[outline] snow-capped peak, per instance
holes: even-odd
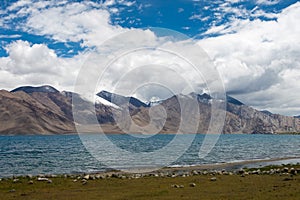
[[[95,96],[95,103],[98,103],[108,106],[118,109],[122,109],[120,107],[115,104],[112,103],[103,98],[96,95]]]

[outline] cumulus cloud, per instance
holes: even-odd
[[[147,102],[154,96],[164,99],[170,97],[170,93],[174,94],[196,92],[200,92],[205,88],[209,87],[210,92],[215,92],[221,89],[217,83],[218,78],[213,71],[213,66],[205,52],[196,44],[191,40],[178,40],[177,32],[170,32],[166,35],[173,35],[173,37],[159,37],[153,33],[161,30],[132,30],[104,43],[103,48],[93,54],[86,62],[79,75],[79,91],[87,92],[87,85],[91,86],[89,90],[93,92],[97,87],[96,91],[105,90],[128,96],[131,95],[138,96]],[[99,85],[95,85],[99,80]],[[152,87],[149,85],[157,85]],[[162,30],[166,33],[167,30]]]
[[[126,88],[136,88],[135,95],[145,100],[149,100],[153,94],[157,97],[164,98],[172,93],[159,85],[166,85],[176,92],[186,91],[182,86],[186,85],[186,79],[195,81],[192,86],[198,90],[206,89],[206,79],[210,76],[209,82],[214,82],[208,71],[199,76],[190,69],[187,63],[175,56],[161,52],[159,48],[168,48],[176,52],[184,51],[184,55],[194,56],[193,61],[200,63],[204,61],[198,58],[197,48],[178,41],[165,37],[158,37],[152,30],[137,30],[126,38],[118,37],[113,40],[108,39],[130,30],[111,24],[109,11],[118,12],[112,5],[121,4],[125,6],[132,6],[132,2],[112,0],[103,4],[87,1],[80,2],[52,1],[24,1],[16,1],[7,9],[10,13],[9,15],[4,13],[0,23],[4,27],[14,25],[16,29],[50,38],[58,42],[75,42],[89,48],[97,47],[93,54],[98,58],[91,61],[88,52],[83,52],[71,58],[58,57],[54,50],[43,44],[19,40],[6,45],[7,57],[0,57],[0,82],[1,88],[12,89],[20,85],[34,85],[49,84],[61,89],[72,90],[79,71],[84,64],[93,68],[91,74],[83,79],[83,88],[93,77],[98,78],[106,66],[100,59],[105,58],[116,58],[119,49],[129,46],[133,48],[144,47],[154,47],[149,51],[137,51],[133,54],[129,54],[114,62],[104,76],[104,84],[99,89],[112,90],[115,84],[121,81],[120,92],[126,95]],[[257,8],[250,10],[242,8],[235,8],[231,5],[242,1],[236,0],[227,0],[218,8],[221,12],[217,15],[222,19],[221,13],[230,13],[238,17],[232,17],[228,23],[220,25],[215,21],[205,35],[215,34],[220,36],[201,39],[197,42],[209,54],[223,78],[225,86],[229,93],[248,104],[260,109],[267,109],[273,112],[292,115],[300,114],[299,90],[300,70],[300,33],[299,20],[300,6],[299,2],[285,9],[280,13],[267,13]],[[135,86],[144,81],[156,83],[156,86],[146,85],[140,89]],[[189,20],[208,20],[196,12]],[[255,18],[260,16],[277,20],[264,21],[260,19],[249,20],[250,16]],[[257,3],[267,5],[278,1],[258,0]],[[146,67],[143,71],[140,66]]]
[[[9,56],[0,58],[0,73],[1,85],[5,86],[5,88],[12,89],[17,86],[24,85],[34,85],[49,84],[54,86],[60,89],[73,89],[72,86],[76,79],[77,73],[84,59],[84,55],[80,54],[72,58],[60,58],[55,54],[54,50],[50,49],[44,44],[31,44],[27,41],[18,40],[6,46],[6,50]]]
[[[51,1],[19,1],[13,4],[7,9],[10,13],[3,17],[4,22],[11,24],[13,19],[17,19],[18,23],[16,28],[36,35],[46,36],[57,41],[64,42],[70,41],[73,42],[80,42],[82,46],[91,47],[99,45],[107,39],[127,29],[111,25],[110,20],[110,14],[106,6],[110,6],[110,1],[107,1],[106,4],[96,3],[90,1],[76,2],[59,2],[55,0]],[[123,4],[129,6],[130,2],[122,1]],[[22,18],[26,18],[23,21]]]
[[[262,21],[258,19],[253,21],[243,20],[228,27],[222,30],[213,29],[212,31],[227,32],[232,33],[216,37],[208,38],[198,42],[207,51],[214,61],[226,83],[226,88],[229,93],[236,95],[247,104],[253,105],[260,109],[269,109],[272,111],[287,114],[297,114],[300,110],[300,102],[296,100],[292,101],[294,103],[287,103],[291,108],[282,107],[282,102],[286,102],[290,99],[300,99],[286,92],[299,91],[298,85],[294,81],[291,85],[292,80],[300,79],[299,73],[300,71],[300,28],[299,24],[300,12],[300,3],[296,3],[279,13],[277,21]],[[273,101],[262,101],[262,99],[271,99]],[[294,72],[292,77],[291,70]]]

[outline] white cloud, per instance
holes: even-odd
[[[167,37],[158,38],[151,30],[134,30],[133,32],[122,34],[112,40],[106,42],[103,49],[99,49],[99,53],[97,53],[88,60],[83,67],[84,71],[80,72],[79,91],[87,92],[87,85],[94,84],[97,79],[101,76],[101,81],[97,86],[97,91],[104,90],[112,91],[124,95],[133,95],[138,96],[144,100],[149,100],[154,94],[162,99],[169,97],[170,92],[162,93],[167,91],[160,88],[168,88],[175,94],[193,92],[191,91],[201,92],[201,90],[206,83],[211,84],[217,79],[205,72],[209,71],[207,56],[199,50],[199,46],[190,41],[181,41],[177,42]],[[195,65],[199,66],[202,73],[195,71],[195,67],[183,59],[186,58]],[[149,87],[149,83],[152,85],[158,85],[162,87]],[[211,92],[216,88],[211,87]],[[107,64],[108,60],[113,62]],[[172,53],[177,52],[179,55]]]
[[[19,38],[22,36],[18,34],[14,34],[12,35],[0,35],[0,39],[4,38],[9,39]]]
[[[110,6],[115,5],[116,1],[115,3],[115,0],[106,0],[104,3],[105,6]]]
[[[256,0],[257,4],[270,5],[274,5],[279,3],[281,1],[279,0],[257,0],[257,2]]]
[[[276,13],[268,13],[262,10],[259,10],[257,9],[252,11],[252,15],[250,16],[257,17],[264,17],[270,19],[277,19],[279,15]]]
[[[193,15],[188,19],[192,20],[196,20],[194,19],[198,20],[202,20],[203,16],[202,18],[202,15],[199,14],[195,14]]]
[[[126,30],[120,27],[111,25],[110,20],[110,14],[106,7],[115,3],[114,1],[108,1],[104,4],[91,2],[92,1],[74,2],[58,2],[55,0],[50,1],[19,1],[11,5],[7,10],[12,12],[3,17],[2,22],[7,28],[15,18],[19,21],[14,28],[19,29],[37,35],[47,36],[57,41],[64,42],[68,41],[75,42],[81,42],[83,46],[90,47],[99,45],[104,41],[114,35]],[[128,6],[130,6],[135,2],[120,1],[118,2]],[[110,10],[116,13],[119,10],[111,8]]]
[[[26,5],[30,4],[30,1],[24,0],[20,0],[16,2],[12,4],[12,5],[7,8],[7,10],[12,11],[17,9],[21,7],[28,6]]]
[[[208,53],[214,61],[225,80],[227,90],[233,94],[237,95],[248,104],[253,105],[260,109],[269,109],[272,111],[286,114],[295,114],[300,111],[300,101],[295,99],[300,99],[300,95],[296,94],[299,89],[299,87],[295,80],[300,80],[300,37],[300,28],[299,24],[300,14],[300,3],[297,3],[279,12],[277,21],[262,21],[258,19],[253,21],[245,20],[236,20],[232,25],[228,23],[224,30],[222,27],[210,29],[210,33],[231,33],[212,38],[208,38],[198,42]],[[263,101],[264,98],[267,99],[271,98],[273,101]],[[284,103],[291,108],[282,107]],[[269,98],[265,98],[268,93]],[[292,104],[288,103],[293,100]],[[260,103],[256,102],[260,99]],[[291,113],[292,109],[295,113]]]
[[[42,44],[31,44],[28,42],[19,40],[6,46],[8,57],[1,57],[0,60],[0,82],[1,86],[8,89],[12,89],[20,85],[36,85],[49,84],[54,86],[60,89],[71,89],[74,83],[79,69],[85,57],[81,54],[72,58],[60,58],[55,54],[54,50],[49,49],[46,45]]]
[[[296,3],[277,14],[266,13],[258,8],[248,11],[244,9],[233,8],[231,4],[238,3],[238,0],[229,0],[218,8],[217,17],[222,18],[222,13],[230,13],[247,20],[242,20],[235,17],[231,18],[229,23],[218,26],[213,26],[205,34],[226,34],[217,37],[200,40],[199,44],[207,51],[215,63],[225,81],[225,85],[230,92],[249,105],[253,105],[260,109],[266,109],[285,114],[300,114],[300,109],[299,92],[300,68],[300,29],[299,25],[300,13],[300,3]],[[104,5],[88,1],[70,3],[54,1],[18,1],[9,8],[13,13],[0,19],[0,24],[9,22],[15,18],[25,18],[15,26],[33,34],[45,36],[61,42],[69,41],[78,42],[87,47],[97,46],[99,52],[110,53],[119,48],[130,45],[135,48],[141,45],[161,47],[167,45],[176,51],[183,50],[188,54],[193,55],[194,49],[164,38],[159,38],[152,32],[148,30],[139,30],[124,39],[116,39],[107,43],[104,49],[99,45],[106,40],[127,30],[121,27],[112,25],[110,21],[110,14],[107,8],[119,3],[129,6],[133,6],[133,2],[121,1],[105,1]],[[59,58],[54,51],[44,44],[31,44],[26,41],[16,41],[6,46],[8,56],[0,58],[0,82],[1,88],[12,89],[19,85],[34,85],[49,84],[61,89],[71,90],[76,79],[79,70],[86,58],[86,54],[80,54],[72,58]],[[124,73],[133,70],[136,66],[153,65],[152,70],[140,71],[138,75],[134,73],[128,75],[122,87],[129,88],[140,82],[149,78],[154,82],[159,75],[163,76],[162,83],[173,85],[174,90],[181,91],[184,80],[171,78],[175,76],[174,72],[161,70],[154,67],[160,65],[171,66],[175,69],[181,66],[187,66],[183,62],[169,55],[164,55],[156,49],[150,52],[137,52],[134,56],[124,57],[122,61],[115,63],[106,80],[108,89]],[[165,91],[153,88],[144,94],[144,98],[151,98],[150,93],[156,90],[160,98]],[[276,21],[248,20],[249,16],[259,17],[276,18]],[[188,70],[179,72],[192,80],[196,80],[192,70]],[[205,20],[201,16],[196,14],[189,19]],[[94,65],[96,69],[103,70],[99,63],[95,62],[89,64]],[[201,85],[204,81],[198,80],[194,85]],[[271,1],[264,1],[260,0],[259,3],[270,4]],[[90,77],[86,77],[88,82]],[[115,8],[114,13],[118,12]]]
[[[30,32],[41,35],[47,35],[51,36],[55,40],[64,42],[67,41],[71,41],[76,42],[83,41],[83,45],[88,47],[100,45],[104,41],[114,35],[122,31],[124,29],[114,26],[110,25],[110,15],[107,10],[97,9],[89,9],[86,5],[78,3],[72,3],[62,7],[55,7],[39,11],[30,16],[27,21],[24,29],[26,29]]]
[[[184,9],[182,8],[178,8],[178,13],[180,13],[184,12]]]
[[[19,41],[14,42],[6,47],[6,50],[9,55],[10,59],[3,69],[11,72],[15,74],[40,73],[56,73],[58,69],[54,68],[48,68],[48,65],[52,62],[53,66],[57,66],[57,57],[54,51],[49,49],[43,44],[35,44],[31,46],[28,42],[19,40]]]

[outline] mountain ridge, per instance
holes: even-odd
[[[189,116],[192,110],[182,111],[180,108],[179,99],[186,104],[193,100],[197,100],[201,113],[198,118],[193,118],[188,122],[187,126],[192,126],[195,122],[199,122],[198,133],[207,133],[211,116],[211,102],[213,98],[207,94],[175,95],[167,99],[160,101],[157,105],[151,106],[133,97],[126,97],[105,91],[101,91],[97,95],[118,106],[119,108],[103,104],[100,102],[94,104],[82,98],[77,93],[63,91],[62,93],[51,86],[42,86],[38,87],[24,86],[15,89],[11,91],[0,90],[0,134],[55,134],[76,133],[73,113],[72,108],[72,100],[76,102],[76,123],[82,127],[85,132],[98,132],[97,125],[93,120],[95,115],[103,131],[107,133],[124,133],[124,130],[120,128],[115,120],[114,115],[122,115],[122,109],[129,107],[129,111],[132,121],[126,121],[126,132],[141,132],[133,127],[133,123],[141,127],[145,127],[147,133],[157,132],[158,129],[160,133],[175,133],[179,131],[182,116]],[[300,119],[295,117],[290,117],[257,110],[244,104],[238,100],[227,95],[226,110],[226,116],[222,133],[272,134],[289,133],[300,133]],[[151,119],[149,113],[156,112],[155,118]],[[165,116],[159,110],[161,105],[165,110]],[[161,123],[165,120],[164,124]]]

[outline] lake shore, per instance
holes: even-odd
[[[300,173],[300,163],[293,165],[267,166],[260,168],[248,168],[233,170],[205,168],[201,169],[193,167],[175,168],[165,168],[155,172],[147,173],[128,173],[113,171],[103,173],[74,175],[47,175],[14,177],[1,179],[0,184],[0,188],[1,198],[9,200],[15,199],[82,199],[83,196],[86,199],[298,199],[300,196],[300,179],[298,174]]]

